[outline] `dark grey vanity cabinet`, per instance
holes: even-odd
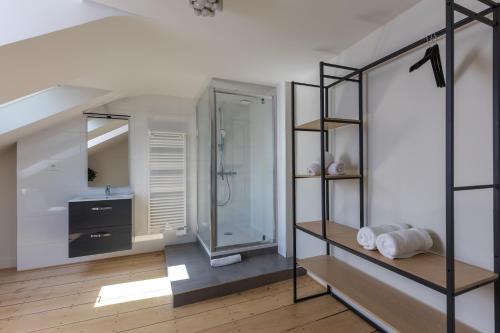
[[[111,200],[84,201],[73,201],[69,202],[69,257],[76,257],[131,249],[132,245],[132,199],[121,199]]]

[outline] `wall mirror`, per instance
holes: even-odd
[[[124,187],[129,186],[129,119],[123,116],[101,115],[93,115],[87,114],[87,154],[88,176],[88,187],[105,187],[109,185],[113,187]]]

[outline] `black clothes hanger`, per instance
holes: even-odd
[[[416,63],[410,67],[409,72],[413,72],[415,70],[419,68],[429,60],[430,60],[431,55],[430,53],[431,49],[429,46],[426,51],[424,57]]]
[[[434,45],[428,48],[427,49],[423,58],[416,63],[410,67],[409,71],[411,72],[419,68],[428,61],[430,60],[432,67],[437,87],[445,87],[445,80],[440,56],[439,47],[436,43]]]
[[[437,87],[444,87],[444,76],[443,74],[439,56],[439,48],[437,45],[433,45],[430,49],[430,59],[435,79]]]
[[[439,48],[438,44],[434,45],[435,51],[435,55],[433,59],[433,68],[435,67],[439,75],[440,86],[439,84],[438,87],[444,87],[446,86],[445,82],[444,73],[441,62],[441,58]]]

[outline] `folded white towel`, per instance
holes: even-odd
[[[411,229],[395,231],[383,234],[377,237],[376,244],[378,249],[381,254],[390,259],[399,258],[408,258],[420,253],[426,252],[432,247],[433,243],[432,239],[427,231],[423,229],[411,228]]]
[[[310,176],[315,176],[320,175],[321,171],[321,166],[319,163],[315,162],[314,162],[310,164],[307,169],[307,174]]]
[[[357,234],[357,242],[367,250],[376,250],[376,240],[379,235],[393,231],[409,229],[411,227],[406,224],[385,224],[387,225],[374,226],[370,226],[364,227],[359,230]]]
[[[345,164],[342,162],[337,162],[335,163],[331,163],[329,167],[327,169],[327,174],[332,175],[341,175],[345,173]]]

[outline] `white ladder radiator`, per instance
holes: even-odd
[[[150,131],[149,142],[149,219],[148,227],[150,233],[162,233],[166,231],[176,231],[178,235],[185,234],[187,226],[186,219],[186,133],[159,131]]]

